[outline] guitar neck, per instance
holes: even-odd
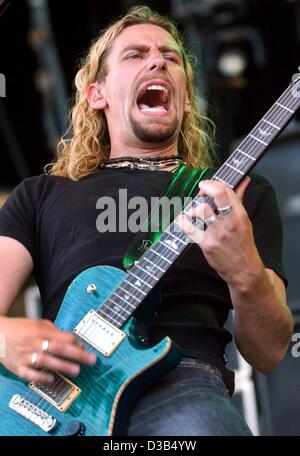
[[[124,279],[97,312],[107,320],[111,319],[113,324],[121,328],[141,303],[189,244],[189,240],[183,232],[179,230],[178,225],[173,222],[163,233],[158,241],[144,253],[126,275]],[[213,176],[211,179],[221,181],[234,189],[261,157],[266,150],[287,124],[300,105],[300,98],[299,85],[291,83],[269,110]],[[184,212],[198,203],[197,195],[186,208]],[[206,200],[213,206],[213,200],[206,196]]]
[[[212,178],[224,182],[232,188],[235,188],[243,178],[253,167],[262,156],[267,149],[288,123],[300,105],[300,94],[293,85],[290,85],[246,137],[233,152]]]

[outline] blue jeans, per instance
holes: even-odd
[[[137,401],[129,419],[128,430],[128,436],[247,436],[252,435],[250,430],[232,404],[221,374],[217,369],[199,360],[191,358],[184,358],[176,368],[157,382]]]

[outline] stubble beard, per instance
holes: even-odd
[[[157,122],[153,121],[148,127],[147,123],[143,124],[135,119],[131,116],[130,120],[132,126],[132,130],[135,136],[141,141],[148,143],[162,143],[167,141],[174,137],[177,129],[177,120],[175,119],[168,125],[161,122]]]

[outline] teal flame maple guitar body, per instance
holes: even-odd
[[[181,358],[181,352],[168,337],[153,347],[149,347],[138,333],[135,318],[131,317],[121,329],[125,333],[125,337],[110,357],[97,352],[97,364],[92,367],[83,367],[79,376],[70,379],[81,391],[66,412],[62,412],[34,391],[23,381],[0,365],[0,435],[38,436],[47,435],[65,435],[71,433],[98,436],[125,434],[129,413],[133,404],[140,392],[158,378],[174,368],[179,362]],[[73,331],[77,324],[91,309],[96,310],[122,280],[125,274],[122,270],[108,266],[97,266],[80,273],[68,289],[55,322],[56,326],[67,331]],[[27,416],[23,406],[21,415],[8,405],[14,395],[19,395],[28,409]],[[56,420],[56,424],[50,432],[46,432],[37,424],[39,419],[36,415],[46,413],[50,418],[42,415],[41,419]],[[87,293],[87,288],[90,283],[96,285],[96,293]],[[31,421],[32,417],[36,422]]]

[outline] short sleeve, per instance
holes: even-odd
[[[257,174],[250,173],[251,182],[245,193],[244,204],[253,226],[253,232],[256,245],[262,260],[266,268],[273,269],[283,280],[287,287],[287,279],[285,275],[282,263],[282,246],[283,234],[282,223],[275,192],[271,184],[264,177]]]
[[[8,198],[3,206],[0,210],[0,235],[10,237],[18,241],[26,247],[33,259],[35,255],[35,241],[36,211],[35,204],[37,196],[36,185],[34,185],[36,178],[29,178],[20,183],[13,191]]]

